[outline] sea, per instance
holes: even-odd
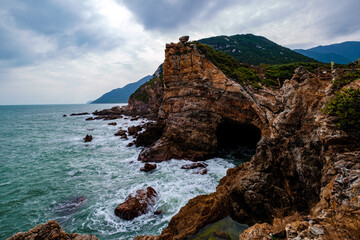
[[[148,121],[144,119],[132,120],[124,118],[108,121],[101,120],[85,121],[85,119],[92,116],[91,112],[113,107],[120,104],[80,104],[76,105],[42,105],[0,106],[0,239],[5,239],[19,232],[25,232],[37,225],[45,223],[50,220],[56,220],[67,233],[94,234],[101,240],[132,239],[139,235],[158,235],[165,228],[172,217],[191,199],[199,195],[214,192],[221,178],[226,175],[226,170],[235,166],[233,159],[215,158],[207,160],[208,173],[204,175],[194,174],[197,169],[187,170],[181,169],[182,165],[192,163],[184,160],[171,160],[157,164],[157,170],[146,173],[139,170],[144,164],[136,159],[142,148],[126,146],[135,139],[131,137],[125,140],[113,135],[121,128],[126,129],[131,126],[140,125]],[[121,220],[113,213],[116,206],[124,201],[128,195],[148,186],[152,187],[159,193],[159,198],[152,210],[162,210],[162,214],[155,216],[152,211],[131,221]],[[88,134],[93,136],[92,142],[84,143],[83,138]],[[80,113],[89,111],[89,115],[70,116],[71,113]],[[117,122],[116,126],[107,125],[110,122]]]

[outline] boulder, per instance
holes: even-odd
[[[20,232],[6,239],[9,240],[40,240],[42,239],[47,240],[97,240],[99,239],[89,233],[89,235],[85,235],[69,233],[69,234],[64,231],[56,221],[52,220],[44,224],[41,224],[31,229],[27,232]]]
[[[157,168],[157,166],[158,165],[154,164],[145,163],[145,165],[139,169],[142,171],[147,172],[148,172],[153,170]]]
[[[197,174],[203,175],[207,174],[207,168],[201,168],[194,173]]]
[[[108,123],[108,125],[115,126],[118,124],[115,122],[110,122],[112,123]]]
[[[67,117],[66,113],[65,115],[64,113],[63,117]]]
[[[84,119],[87,121],[96,120],[92,117],[90,117],[88,118]]]
[[[148,213],[151,209],[151,207],[155,204],[157,199],[158,199],[158,195],[156,191],[151,187],[147,187],[146,190],[142,189],[138,190],[135,194],[131,194],[124,200],[126,201],[117,206],[114,212],[117,216],[125,220],[131,220],[141,215]]]
[[[84,142],[91,142],[93,138],[92,135],[88,135],[88,133],[84,138]]]
[[[185,43],[188,42],[189,38],[189,36],[183,36],[179,38],[179,40],[181,43]]]
[[[206,168],[207,166],[208,165],[202,162],[195,162],[197,163],[187,164],[182,166],[181,169],[192,169],[200,167],[202,168]]]
[[[132,136],[133,136],[138,133],[138,132],[142,130],[142,126],[138,125],[140,126],[132,126],[128,128],[128,134]]]
[[[120,129],[117,133],[113,134],[116,136],[123,136],[125,134],[126,136],[126,130],[124,130]]]

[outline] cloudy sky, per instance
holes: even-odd
[[[360,0],[251,0],[88,0],[0,0],[0,105],[11,104],[44,104],[83,103],[97,98],[109,90],[120,87],[153,73],[164,58],[164,48],[166,42],[177,42],[179,36],[188,35],[193,40],[219,35],[229,35],[251,33],[264,36],[281,45],[291,48],[306,48],[340,42],[360,40]]]

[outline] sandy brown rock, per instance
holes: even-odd
[[[143,161],[161,161],[173,158],[182,159],[201,160],[214,156],[219,146],[217,129],[224,123],[235,123],[256,129],[238,137],[248,139],[259,130],[262,136],[256,147],[256,152],[251,161],[229,170],[218,186],[215,193],[196,197],[188,202],[171,220],[160,236],[153,237],[147,236],[136,239],[185,239],[198,231],[205,226],[229,215],[238,222],[254,225],[242,234],[242,239],[267,239],[270,232],[280,237],[286,234],[299,238],[320,239],[359,239],[360,227],[359,221],[360,217],[360,177],[359,170],[360,132],[345,132],[338,129],[331,118],[323,114],[321,109],[333,95],[331,88],[332,75],[327,71],[318,71],[311,73],[301,67],[297,69],[292,79],[286,80],[279,90],[262,89],[258,90],[238,84],[227,77],[192,46],[180,43],[166,45],[163,79],[164,83],[164,96],[158,114],[165,126],[161,138],[141,152],[139,159]],[[309,215],[310,222],[304,218]]]
[[[27,232],[21,232],[14,235],[7,239],[8,240],[38,240],[42,239],[51,240],[96,240],[99,239],[90,234],[90,235],[73,234],[73,233],[68,234],[65,232],[63,230],[57,222],[53,220],[50,220],[49,222],[37,226]]]
[[[147,213],[151,210],[151,208],[155,203],[158,197],[158,195],[156,191],[151,187],[147,187],[146,190],[142,189],[138,190],[135,194],[131,194],[126,198],[124,202],[117,206],[114,212],[117,216],[125,220],[130,220],[134,219],[134,218]]]

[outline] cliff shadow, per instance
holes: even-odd
[[[237,165],[250,160],[255,153],[257,144],[261,138],[261,130],[255,126],[251,124],[246,123],[242,123],[226,118],[220,122],[216,130],[216,134],[217,140],[218,145],[217,156],[234,160],[234,163]]]

